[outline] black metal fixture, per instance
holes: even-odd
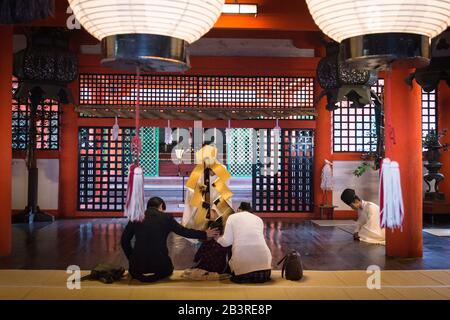
[[[66,85],[77,77],[78,66],[77,57],[69,52],[68,32],[58,28],[40,28],[29,31],[27,48],[14,55],[14,74],[19,82],[19,86],[15,93],[14,98],[23,103],[29,105],[30,112],[29,116],[27,156],[28,180],[28,200],[26,208],[19,214],[13,216],[13,222],[28,222],[53,221],[54,217],[40,210],[38,206],[38,173],[36,153],[36,119],[38,119],[39,107],[46,99],[50,99],[65,103],[72,101],[72,96]]]
[[[411,86],[414,79],[426,92],[431,92],[437,88],[441,80],[445,81],[450,88],[450,28],[449,28],[432,41],[432,47],[430,64],[423,68],[419,68],[405,80]]]
[[[316,103],[325,96],[327,97],[327,110],[333,111],[339,108],[338,103],[344,101],[350,102],[352,107],[360,108],[372,103],[374,104],[375,112],[375,129],[374,136],[377,140],[377,144],[376,151],[367,153],[362,156],[365,161],[374,161],[375,168],[378,169],[384,156],[384,121],[383,104],[382,100],[371,88],[378,80],[376,71],[353,67],[344,62],[340,58],[342,45],[340,45],[336,42],[331,42],[327,44],[326,57],[322,58],[317,69],[317,78],[321,87],[324,89],[317,98]]]
[[[401,63],[407,66],[418,67],[426,66],[429,62],[430,41],[429,37],[423,35],[404,33],[381,33],[379,34],[370,34],[349,38],[342,41],[342,55],[341,59],[353,67],[356,68],[371,70],[377,70],[384,69],[394,63]]]
[[[425,194],[425,200],[445,200],[445,194],[439,191],[439,185],[444,179],[444,175],[439,172],[443,164],[439,161],[443,151],[448,151],[448,143],[441,144],[439,140],[442,136],[446,135],[446,131],[439,133],[433,129],[426,136],[423,143],[424,149],[425,149],[424,154],[425,161],[424,164],[428,171],[424,176],[425,183],[427,184],[428,188]],[[435,181],[434,186],[434,192],[432,189],[430,182],[434,181]]]
[[[375,84],[377,80],[377,76],[375,71],[371,71],[353,68],[340,61],[340,45],[336,42],[329,42],[326,48],[326,57],[322,58],[317,69],[317,78],[320,85],[324,90],[319,96],[316,102],[326,96],[327,98],[327,109],[332,111],[338,108],[337,103],[343,101],[349,100],[355,107],[361,107],[370,103],[376,94],[371,90],[371,86]]]
[[[36,20],[44,19],[54,14],[55,0],[0,0],[0,24],[8,24],[27,23]]]
[[[190,66],[186,49],[188,45],[186,41],[179,39],[167,36],[147,34],[121,34],[106,37],[102,41],[102,48],[103,58],[101,62],[103,66],[118,69],[135,72],[137,67],[140,67],[141,71],[146,72],[158,71],[159,72],[180,72],[188,70]]]

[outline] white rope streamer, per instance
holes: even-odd
[[[141,167],[137,166],[129,172],[133,175],[133,183],[132,188],[129,192],[129,201],[123,210],[125,214],[131,222],[143,221],[145,216],[144,193],[144,180],[143,171]]]
[[[167,145],[171,145],[173,142],[172,130],[170,126],[170,120],[168,120],[168,123],[166,128],[165,129],[165,144]]]
[[[231,125],[231,120],[228,120],[228,128],[227,126],[225,134],[226,136],[226,143],[227,145],[231,145],[232,140]]]
[[[322,169],[321,178],[321,183],[320,188],[324,191],[328,191],[333,190],[333,173],[331,165],[329,162],[325,162],[325,163]]]
[[[401,185],[399,163],[391,160],[387,158],[383,160],[381,171],[380,184],[381,227],[385,228],[394,229],[402,228],[404,216],[404,206]]]
[[[273,130],[274,142],[277,146],[279,143],[279,142],[281,136],[281,129],[279,125],[279,121],[280,120],[276,119],[276,124]]]
[[[116,116],[115,119],[115,123],[112,128],[112,133],[111,140],[113,141],[117,141],[119,136],[119,130],[120,128],[118,124],[118,120]]]

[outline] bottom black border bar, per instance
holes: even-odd
[[[90,319],[95,316],[99,316],[103,319],[111,318],[128,320],[132,317],[138,317],[167,320],[172,319],[283,319],[301,319],[308,314],[334,317],[342,315],[344,317],[362,315],[366,313],[369,318],[382,315],[398,316],[404,319],[409,316],[417,316],[418,312],[431,309],[434,315],[437,311],[448,312],[450,305],[450,300],[440,301],[319,301],[241,301],[219,301],[213,300],[195,301],[91,301],[0,301],[0,307],[3,313],[10,311],[12,315],[30,316],[43,315],[47,320],[53,316],[60,320],[65,318],[65,314],[71,318]],[[55,312],[56,307],[64,313]],[[360,311],[365,313],[355,313]]]

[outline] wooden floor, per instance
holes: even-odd
[[[364,271],[306,271],[302,281],[290,281],[282,279],[279,271],[274,271],[270,282],[262,284],[233,284],[229,280],[215,281],[190,281],[181,277],[181,272],[176,272],[170,279],[166,279],[157,283],[146,284],[126,278],[113,284],[103,284],[97,281],[83,281],[79,290],[67,290],[68,274],[63,270],[35,270],[31,271],[19,270],[0,270],[0,299],[63,300],[137,299],[154,300],[246,300],[330,300],[422,300],[426,299],[441,300],[450,300],[450,270],[398,271],[381,271],[380,276],[380,287],[369,289],[367,285],[369,275]],[[83,270],[82,275],[89,273]]]
[[[381,269],[394,270],[450,269],[450,237],[439,237],[424,233],[424,257],[419,259],[390,259],[385,257],[385,250],[383,246],[367,244],[353,241],[351,234],[335,227],[319,227],[308,221],[266,219],[266,238],[273,255],[273,267],[278,268],[276,264],[289,249],[296,249],[302,254],[305,270],[364,270],[370,265],[378,265]],[[127,261],[120,248],[120,237],[126,221],[122,219],[79,219],[75,220],[61,220],[49,225],[39,224],[30,229],[27,225],[13,225],[13,252],[11,256],[0,259],[0,269],[55,269],[64,270],[70,265],[76,265],[87,271],[99,263],[111,263],[127,266]],[[196,249],[194,244],[178,236],[170,236],[169,241],[170,252],[176,269],[180,270],[190,267]]]

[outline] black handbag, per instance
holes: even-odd
[[[279,261],[277,265],[279,265],[283,262],[284,262],[282,268],[282,277],[288,279],[286,280],[296,281],[300,280],[303,276],[303,268],[301,256],[297,251],[293,250],[287,254]]]
[[[123,278],[125,272],[125,268],[108,264],[99,264],[93,269],[92,269],[90,274],[80,279],[83,280],[97,280],[103,283],[110,284]]]

